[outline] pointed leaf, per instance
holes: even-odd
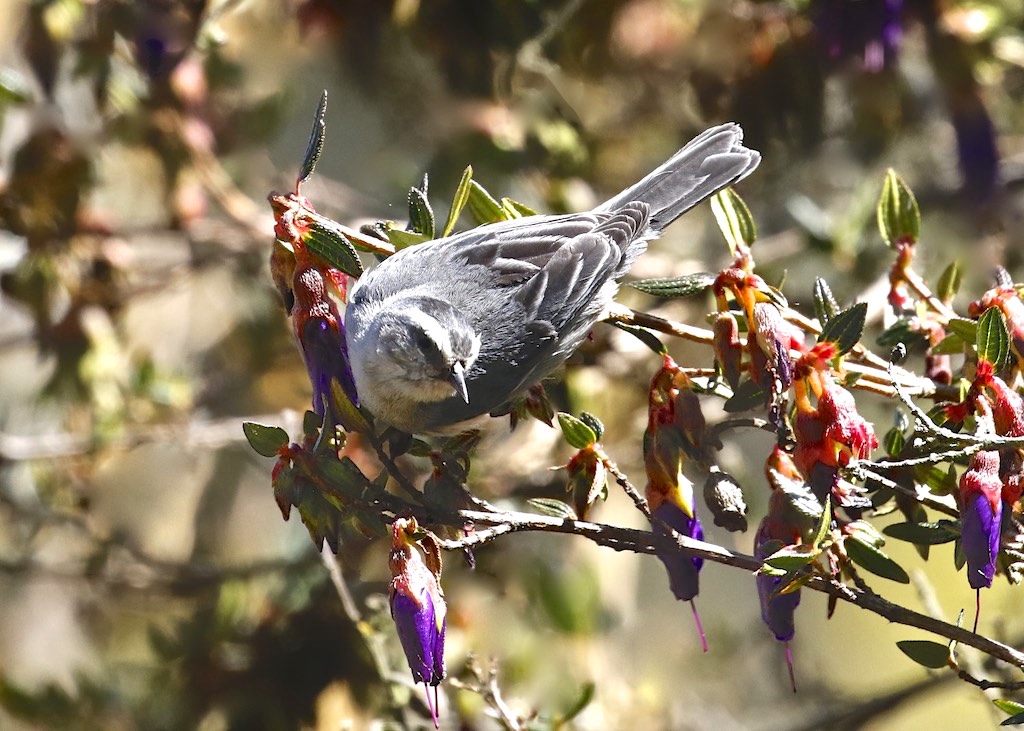
[[[429,240],[424,234],[412,231],[406,231],[399,228],[395,228],[392,223],[387,230],[387,234],[391,243],[394,245],[396,250],[400,250],[423,243]]]
[[[801,546],[787,546],[777,551],[765,559],[764,563],[775,569],[788,572],[798,570],[814,561],[821,554],[820,550],[807,545]]]
[[[302,238],[303,243],[310,252],[324,261],[328,266],[341,271],[353,277],[359,277],[363,271],[363,267],[353,244],[332,220],[318,215],[308,221],[307,229]]]
[[[581,420],[565,412],[559,412],[557,416],[560,427],[568,443],[572,446],[578,449],[584,449],[592,446],[598,439],[597,435],[593,429]]]
[[[667,346],[651,331],[641,327],[618,322],[611,322],[614,326],[632,335],[657,354],[664,355],[668,354]]]
[[[930,349],[931,354],[945,354],[952,355],[962,353],[967,345],[967,342],[956,333],[951,333],[945,337],[937,344]]]
[[[905,444],[905,437],[903,431],[896,427],[892,427],[886,434],[883,440],[883,444],[886,454],[890,457],[898,457],[902,451]]]
[[[915,198],[907,185],[893,170],[889,169],[886,174],[877,208],[877,217],[880,235],[891,246],[908,243],[913,244],[918,240],[920,229],[920,212]]]
[[[946,268],[940,276],[936,289],[936,294],[940,300],[947,303],[953,300],[962,285],[963,275],[959,259],[954,259]]]
[[[732,396],[723,405],[724,411],[728,413],[738,413],[763,406],[766,399],[766,392],[761,386],[749,380],[741,383]]]
[[[674,278],[641,280],[629,283],[629,286],[651,295],[670,298],[691,296],[705,291],[713,285],[715,278],[713,274],[701,272]]]
[[[522,203],[504,196],[501,200],[502,209],[506,212],[506,217],[510,219],[515,218],[520,218],[538,215],[537,211]]]
[[[883,529],[884,534],[895,539],[921,545],[938,545],[955,541],[960,535],[954,522],[944,520],[937,522],[907,522],[891,524]]]
[[[442,234],[445,237],[449,236],[454,229],[459,217],[469,198],[470,192],[470,186],[473,171],[471,166],[466,166],[456,190]]]
[[[813,289],[813,295],[815,314],[822,326],[826,325],[839,311],[839,308],[826,281],[822,277],[817,277]]]
[[[811,546],[820,547],[825,538],[828,534],[832,524],[831,496],[826,496],[825,503],[819,519],[815,534],[811,542]]]
[[[288,445],[289,441],[287,432],[280,427],[264,425],[252,422],[242,422],[243,432],[253,450],[265,457],[276,457],[279,449]]]
[[[868,542],[862,534],[855,532],[847,537],[845,544],[847,553],[852,561],[872,573],[899,583],[910,584],[910,578],[901,566],[870,542]]]
[[[323,150],[325,139],[325,119],[327,104],[327,91],[323,90],[305,151],[296,185],[297,190],[302,183],[306,182],[313,173]]]
[[[576,516],[571,506],[560,500],[549,498],[536,498],[532,499],[528,499],[527,503],[536,509],[539,513],[550,516],[567,520],[575,520]]]
[[[410,189],[408,198],[409,214],[409,223],[412,231],[422,235],[427,240],[434,238],[435,226],[435,217],[425,191],[414,187]],[[425,179],[424,188],[426,183]]]
[[[971,319],[955,317],[950,319],[945,328],[950,332],[959,336],[967,343],[973,344],[977,341],[978,326],[978,322]]]
[[[835,315],[825,324],[817,342],[835,342],[841,355],[850,351],[860,340],[864,330],[867,308],[867,303],[861,302]]]
[[[475,180],[471,180],[467,206],[470,213],[478,224],[492,223],[507,220],[505,212],[500,203],[496,200]]]
[[[998,307],[990,307],[979,317],[978,326],[977,341],[976,345],[979,358],[987,360],[998,371],[1003,367],[1009,354],[1010,346],[1009,334],[1004,315]]]
[[[903,640],[896,643],[898,648],[911,659],[924,667],[934,669],[940,669],[948,666],[950,662],[950,650],[948,645],[926,640]]]
[[[736,255],[739,250],[749,247],[756,238],[756,226],[749,209],[737,193],[731,188],[725,188],[712,197],[711,202],[712,211],[733,255]]]

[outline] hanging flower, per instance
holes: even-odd
[[[444,646],[446,623],[446,605],[440,585],[440,565],[439,550],[435,542],[429,537],[422,539],[426,554],[416,542],[415,536],[419,529],[415,519],[397,519],[392,526],[393,545],[389,558],[389,565],[392,575],[389,595],[391,612],[404,651],[415,681],[423,684],[427,690],[427,702],[436,728],[438,724],[438,686],[445,677]],[[429,691],[430,686],[434,687],[433,699]]]

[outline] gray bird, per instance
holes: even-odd
[[[562,215],[537,215],[489,225],[401,250],[364,274],[352,288],[345,317],[345,333],[358,399],[379,421],[410,433],[451,434],[471,426],[478,417],[502,412],[510,402],[559,366],[579,347],[616,293],[619,281],[646,246],[680,215],[716,192],[750,174],[760,162],[760,154],[743,146],[740,126],[726,123],[701,133],[650,174],[590,212]]]

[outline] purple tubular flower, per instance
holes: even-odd
[[[997,451],[981,451],[973,455],[968,469],[962,476],[960,482],[961,540],[967,564],[969,585],[975,589],[991,587],[1000,546],[1002,502],[1001,498],[1002,481],[999,475],[1000,458]]]
[[[340,321],[332,322],[329,318],[312,317],[303,322],[299,337],[304,359],[313,389],[313,410],[320,416],[324,415],[325,405],[332,402],[331,385],[332,379],[337,379],[352,402],[358,404],[354,381],[349,364],[347,346]]]
[[[991,587],[995,571],[1000,545],[1002,502],[991,503],[985,494],[979,492],[966,495],[961,518],[962,524],[961,539],[968,571],[968,578],[971,588],[977,589]]]
[[[779,641],[787,642],[795,636],[794,613],[800,602],[800,594],[799,590],[784,594],[778,594],[782,581],[782,577],[757,574],[755,578],[761,609],[762,619]],[[755,539],[755,556],[762,561],[772,553],[763,549],[770,539],[763,521]]]
[[[400,641],[415,681],[424,684],[427,689],[427,701],[435,727],[438,727],[438,700],[437,687],[445,677],[444,646],[446,626],[446,604],[439,583],[441,565],[436,552],[427,555],[433,559],[429,568],[412,536],[419,530],[415,520],[399,519],[392,526],[393,544],[389,559],[392,576],[389,595],[390,608]],[[429,690],[430,685],[435,688],[432,700]]]
[[[682,601],[691,601],[699,592],[699,572],[703,564],[703,558],[686,556],[678,552],[656,554],[668,572],[671,590],[676,598]],[[662,534],[668,534],[662,522],[682,535],[698,540],[703,540],[703,530],[698,518],[689,516],[673,503],[666,501],[653,511],[653,516],[660,520],[653,522],[655,531]]]

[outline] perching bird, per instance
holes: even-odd
[[[617,283],[648,244],[679,216],[717,191],[749,175],[760,162],[760,154],[743,146],[740,126],[729,123],[704,131],[643,179],[589,212],[563,215],[537,215],[489,225],[404,249],[363,275],[351,290],[344,321],[350,362],[360,403],[380,422],[411,433],[455,433],[467,427],[474,418],[497,412],[560,365],[580,346],[617,291]]]

